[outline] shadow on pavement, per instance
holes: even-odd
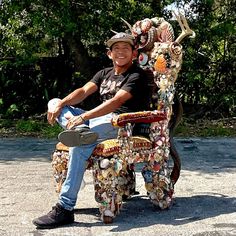
[[[201,194],[203,195],[199,195],[188,197],[177,197],[176,200],[177,203],[173,205],[171,209],[162,211],[155,208],[149,201],[146,196],[140,196],[134,197],[125,203],[124,204],[120,214],[115,219],[112,225],[114,227],[110,232],[117,232],[128,231],[129,229],[140,228],[144,228],[152,225],[156,225],[160,224],[177,226],[178,225],[182,225],[201,220],[218,216],[219,215],[232,213],[236,211],[236,198],[232,198],[225,196],[216,194],[215,196],[213,195]],[[76,209],[75,214],[81,215],[81,214],[98,216],[98,208],[84,208],[82,209]],[[80,223],[72,224],[78,227],[107,226],[102,223]],[[236,223],[231,225],[225,224],[220,224],[222,225],[215,224],[214,227],[224,228],[231,227],[236,229]],[[132,218],[132,224],[129,223]]]

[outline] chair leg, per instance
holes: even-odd
[[[145,187],[147,191],[148,195],[150,199],[153,204],[154,205],[161,209],[166,209],[171,207],[173,201],[172,196],[173,196],[174,188],[173,184],[170,179],[170,174],[168,168],[167,163],[164,162],[160,167],[160,171],[155,171],[153,167],[150,163],[147,163],[142,170],[142,174],[144,178],[145,183]]]
[[[94,185],[95,191],[95,199],[98,203],[101,219],[104,223],[112,223],[114,218],[119,211],[118,207],[120,202],[122,203],[122,196],[119,196],[117,191],[115,187],[116,187],[117,184],[115,180],[117,179],[116,176],[117,175],[114,169],[115,168],[111,166],[111,162],[107,159],[106,158],[108,164],[104,169],[104,165],[100,164],[102,160],[96,160],[96,163],[94,163],[93,168]]]
[[[56,187],[56,192],[59,193],[60,193],[61,189],[61,187],[66,178],[67,174],[67,166],[69,158],[69,155],[67,151],[55,150],[53,153],[51,158],[52,160],[53,176],[55,181]]]
[[[95,199],[98,203],[102,221],[107,224],[112,222],[115,217],[119,214],[122,206],[122,202],[125,195],[126,200],[132,195],[135,188],[135,173],[131,170],[129,165],[124,161],[120,160],[119,158],[115,158],[107,159],[109,161],[108,168],[100,168],[106,166],[99,163],[103,162],[104,163],[108,161],[102,161],[104,158],[102,160],[98,160],[96,164],[95,163],[93,167],[93,171],[95,194]]]
[[[105,224],[109,224],[113,223],[113,217],[107,216],[104,215],[103,217],[103,221]]]

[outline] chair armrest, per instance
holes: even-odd
[[[130,123],[149,123],[162,121],[167,119],[167,113],[163,111],[159,111],[155,110],[156,111],[145,111],[139,112],[123,113],[116,116],[112,118],[111,122],[113,126],[118,127],[123,127],[125,124]]]

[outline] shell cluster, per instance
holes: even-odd
[[[55,181],[56,187],[56,192],[58,192],[58,194],[61,190],[61,187],[66,178],[67,174],[69,156],[68,151],[59,150],[55,150],[52,155],[51,158],[52,158],[52,162],[53,176]]]

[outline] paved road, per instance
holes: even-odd
[[[141,193],[125,203],[120,214],[111,225],[105,225],[99,220],[97,205],[93,197],[94,196],[91,172],[87,171],[85,177],[86,185],[79,196],[76,208],[76,222],[72,225],[51,230],[38,230],[31,224],[32,219],[48,212],[57,200],[57,195],[54,190],[50,160],[50,155],[53,151],[56,140],[46,140],[27,138],[0,138],[0,232],[0,236],[54,236],[91,236],[95,235],[104,236],[116,235],[121,236],[135,235],[162,236],[231,236],[236,235],[236,138],[224,138],[206,139],[194,138],[174,139],[181,156],[182,162],[181,176],[175,187],[175,203],[171,210],[159,211],[153,208],[146,196],[140,171],[141,166],[137,166],[137,188]]]

